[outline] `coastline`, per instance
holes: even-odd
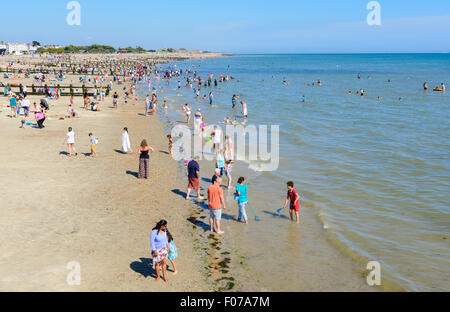
[[[350,254],[344,253],[340,246],[333,243],[333,238],[330,233],[324,230],[319,216],[320,212],[317,208],[306,204],[308,208],[303,211],[302,224],[300,230],[292,223],[285,226],[297,232],[301,239],[301,244],[299,248],[303,250],[301,258],[296,260],[297,266],[290,279],[300,278],[296,281],[280,280],[276,282],[252,268],[252,257],[262,257],[270,261],[270,255],[278,251],[259,246],[256,256],[246,249],[245,245],[239,242],[241,235],[247,235],[249,231],[260,231],[265,225],[252,222],[249,226],[244,227],[233,220],[237,217],[237,208],[232,195],[234,187],[230,190],[223,188],[224,196],[227,203],[227,209],[223,215],[224,221],[222,225],[226,233],[218,239],[215,235],[210,235],[208,221],[209,211],[206,203],[197,203],[195,199],[190,202],[193,210],[189,220],[196,232],[195,243],[199,248],[206,265],[206,274],[211,280],[214,290],[227,291],[265,291],[292,291],[291,285],[300,283],[300,288],[294,291],[340,291],[373,292],[386,290],[385,285],[378,287],[371,287],[366,284],[366,278],[367,272],[362,264],[367,262],[361,261]],[[200,160],[201,192],[204,196],[214,171],[214,165],[212,161]],[[182,103],[191,102],[184,95],[180,97],[173,95],[170,88],[164,87],[163,97],[168,103],[170,110],[177,112]],[[166,134],[170,133],[171,127],[181,122],[181,111],[179,117],[172,119],[165,117],[166,129]],[[321,245],[321,252],[327,255],[327,259],[318,260],[315,256],[318,252],[315,247]],[[181,161],[178,165],[180,179],[185,179],[185,166]],[[237,180],[236,171],[233,176],[233,181]],[[397,286],[388,289],[400,290]],[[291,270],[286,265],[285,270]]]

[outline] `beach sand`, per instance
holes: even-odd
[[[74,106],[80,114],[80,118],[59,120],[59,116],[66,116],[69,97],[62,97],[57,101],[50,101],[51,107],[44,129],[26,128],[20,129],[20,118],[9,118],[8,97],[1,97],[0,101],[3,111],[0,115],[0,138],[2,145],[0,152],[0,175],[3,182],[3,193],[0,199],[1,254],[0,259],[0,291],[206,291],[209,287],[200,271],[200,260],[193,248],[192,229],[186,223],[191,207],[175,190],[184,189],[185,185],[177,176],[175,163],[167,153],[167,139],[162,130],[162,124],[156,116],[142,117],[144,106],[142,101],[129,100],[127,105],[120,101],[118,110],[112,109],[112,98],[108,96],[102,104],[102,113],[82,110],[82,97],[76,98]],[[179,256],[176,260],[179,274],[175,276],[169,271],[169,283],[155,282],[150,264],[150,232],[159,219],[166,219],[178,249]],[[141,140],[145,138],[155,150],[151,157],[150,178],[146,180],[137,180],[138,154],[126,155],[120,153],[122,128],[128,126],[133,151],[137,150]],[[78,156],[69,158],[65,154],[67,148],[63,141],[70,125],[75,130]],[[67,283],[68,274],[72,271],[66,266],[73,261],[79,262],[81,271],[81,284],[72,286]],[[90,152],[88,133],[93,132],[100,142],[97,147],[98,158],[90,158],[84,154]],[[29,96],[31,103],[41,98]],[[35,122],[33,114],[26,121]]]

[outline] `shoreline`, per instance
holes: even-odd
[[[202,242],[203,246],[208,244],[210,248],[202,248],[204,257],[210,262],[215,259],[217,263],[220,258],[225,265],[225,272],[221,275],[222,267],[217,265],[209,266],[207,270],[214,280],[228,282],[231,277],[232,286],[231,291],[290,291],[289,286],[284,286],[280,289],[272,289],[268,286],[270,281],[262,281],[264,277],[257,271],[253,270],[247,260],[251,259],[252,255],[245,251],[245,245],[237,244],[235,240],[239,235],[247,232],[247,228],[242,228],[229,218],[236,217],[237,209],[234,202],[231,198],[232,190],[224,189],[224,196],[227,203],[227,210],[223,213],[230,216],[224,219],[225,235],[221,237],[219,242],[210,235],[208,222],[207,220],[209,213],[207,206],[192,199],[191,205],[196,207],[191,223],[196,227],[198,237],[197,242]],[[304,276],[302,280],[305,285],[295,291],[386,291],[386,285],[374,288],[367,285],[364,278],[367,272],[358,266],[361,262],[351,255],[345,254],[339,246],[332,243],[330,233],[323,231],[323,227],[320,223],[319,210],[314,207],[310,207],[301,213],[307,215],[308,224],[304,225],[302,216],[302,235],[322,246],[332,260],[324,261],[316,265],[308,263],[312,260],[308,255],[303,255],[299,261],[301,267],[308,268],[300,270]],[[173,104],[172,112],[177,111],[181,104],[193,102],[184,95],[177,96],[166,86],[162,84],[163,89],[162,98],[167,100],[169,107]],[[213,162],[202,160],[200,164],[201,181],[200,186],[203,195],[209,185],[209,176],[214,174],[214,167]],[[173,120],[165,116],[166,132],[172,126],[182,121],[181,114]],[[185,169],[184,164],[178,164],[180,180],[184,175]],[[308,248],[306,253],[316,254],[315,250],[305,244],[304,248]],[[255,229],[264,225],[252,224],[248,227]],[[317,278],[313,276],[307,277],[312,272],[323,277]],[[344,272],[345,277],[339,276],[338,271]],[[237,180],[236,171],[233,177],[233,181]],[[216,252],[216,250],[224,251],[225,255]],[[327,281],[321,279],[326,275]],[[222,287],[218,288],[222,290],[228,290]],[[393,289],[400,290],[395,287]]]

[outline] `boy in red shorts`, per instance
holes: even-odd
[[[298,225],[300,220],[299,214],[300,204],[300,196],[296,191],[294,188],[294,184],[292,181],[288,181],[290,182],[287,182],[287,190],[288,188],[287,197],[283,209],[287,206],[287,205],[290,200],[290,216],[292,221],[294,221],[293,216],[293,212],[295,211],[297,223]]]

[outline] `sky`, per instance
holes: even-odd
[[[367,15],[372,11],[367,9],[368,0],[257,0],[119,0],[79,0],[81,24],[69,26],[66,17],[72,11],[67,9],[68,0],[22,0],[19,6],[17,1],[3,1],[0,23],[0,40],[11,42],[31,42],[35,40],[42,44],[77,45],[104,44],[116,47],[141,46],[147,49],[172,48],[181,48],[234,53],[417,53],[427,52],[450,53],[450,0],[379,0],[381,26],[371,26],[367,25]]]

